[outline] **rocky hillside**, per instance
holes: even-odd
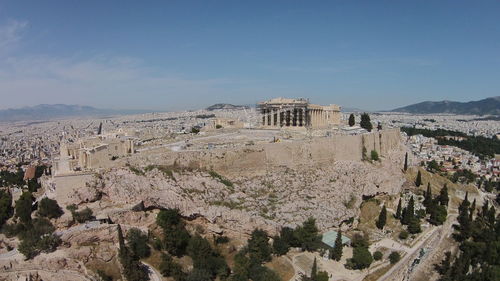
[[[101,194],[101,206],[113,207],[143,203],[145,208],[178,208],[185,217],[202,216],[219,228],[246,233],[250,233],[256,226],[273,233],[282,226],[296,226],[311,216],[316,218],[319,226],[323,230],[337,226],[342,222],[358,215],[363,195],[372,195],[384,193],[395,194],[399,192],[404,181],[401,171],[403,155],[401,151],[393,151],[380,163],[349,161],[339,161],[327,166],[299,169],[281,168],[262,176],[227,178],[214,172],[151,167],[117,168],[106,172],[93,183],[73,196],[74,203],[78,204],[86,201],[95,194]]]

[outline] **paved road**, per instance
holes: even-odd
[[[150,281],[162,281],[162,276],[154,267],[149,264],[145,262],[142,262],[144,265],[148,267],[148,270]]]

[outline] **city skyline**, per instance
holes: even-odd
[[[319,104],[333,103],[370,110],[385,110],[429,100],[471,101],[499,95],[500,57],[498,53],[500,28],[496,17],[500,11],[500,4],[488,1],[473,5],[465,1],[402,3],[345,2],[341,1],[305,3],[285,1],[240,3],[226,1],[208,2],[174,2],[146,5],[130,2],[106,2],[49,1],[43,3],[36,1],[5,1],[0,4],[0,95],[2,102],[0,109],[56,103],[88,105],[100,108],[129,109],[174,110],[202,108],[215,103],[252,104],[269,97],[306,97]]]

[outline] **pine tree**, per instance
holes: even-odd
[[[407,151],[405,155],[404,168],[404,172],[406,172],[408,167],[408,154]]]
[[[429,182],[427,186],[427,191],[425,193],[425,197],[424,199],[423,204],[426,208],[430,208],[429,207],[433,198],[431,189],[430,182]]]
[[[311,280],[315,281],[317,278],[317,263],[316,258],[315,256],[313,263],[311,271]]]
[[[402,209],[402,202],[401,198],[400,198],[397,208],[395,216],[395,218],[400,219],[402,214],[401,215]]]
[[[415,184],[418,188],[422,183],[421,174],[420,169],[417,174],[416,181],[415,179]]]
[[[386,223],[387,217],[387,213],[386,206],[384,205],[379,215],[379,217],[376,223],[377,228],[382,229],[383,229]]]
[[[370,118],[368,114],[367,113],[363,113],[361,116],[360,126],[365,129],[370,133],[373,128],[373,126],[370,120]]]
[[[339,231],[336,238],[334,247],[332,251],[332,259],[337,260],[335,261],[340,261],[341,258],[343,253],[343,252],[342,233],[340,229]]]
[[[351,127],[355,125],[355,118],[354,114],[351,113],[349,117],[349,121],[348,122],[349,126],[351,126]]]

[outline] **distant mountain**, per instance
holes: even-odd
[[[89,106],[58,104],[42,104],[37,106],[0,110],[0,121],[12,121],[35,120],[44,120],[68,117],[99,116],[113,115],[132,114],[144,113],[149,111],[131,110],[122,110],[100,109]]]
[[[251,108],[249,106],[241,105],[236,105],[221,103],[217,103],[219,104],[215,104],[206,108],[206,110],[210,111],[217,110],[236,110],[247,109]]]
[[[500,96],[498,96],[476,101],[465,102],[443,101],[435,102],[427,101],[391,110],[393,112],[403,112],[419,114],[445,113],[473,115],[500,115]]]

